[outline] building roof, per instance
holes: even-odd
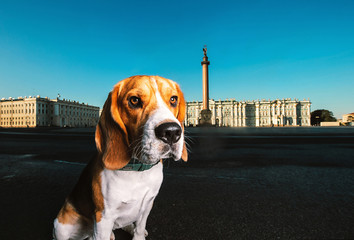
[[[1,97],[0,102],[12,102],[16,101],[33,100],[38,100],[52,102],[57,102],[74,104],[81,105],[85,105],[89,107],[92,107],[99,108],[99,107],[91,105],[90,105],[87,103],[85,103],[68,99],[61,99],[59,98],[51,99],[47,97],[40,97],[40,95],[36,95],[38,96],[32,96],[26,97],[28,96],[15,98],[9,97],[8,99],[4,98],[2,98]]]

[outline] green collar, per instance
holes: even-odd
[[[135,158],[132,158],[128,164],[122,168],[117,170],[124,171],[143,171],[151,169],[151,168],[159,163],[159,161],[153,164],[147,164],[139,162],[139,160]]]

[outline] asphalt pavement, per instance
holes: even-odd
[[[315,239],[354,239],[354,127],[330,128],[310,127],[312,128],[190,128],[186,129],[187,139],[190,150],[188,163],[168,161],[164,162],[164,181],[148,220],[147,229],[149,233],[148,240],[177,239]],[[0,175],[1,205],[0,239],[51,239],[52,223],[66,196],[71,190],[85,165],[95,153],[94,129],[48,129],[0,129]],[[124,231],[116,231],[116,239],[132,239]]]

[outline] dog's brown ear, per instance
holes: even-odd
[[[176,84],[177,89],[178,93],[178,98],[179,104],[178,109],[177,118],[180,123],[182,127],[183,132],[184,130],[184,122],[186,111],[186,104],[183,93],[182,92],[178,84]],[[188,159],[188,154],[186,146],[186,144],[184,141],[182,155],[182,160],[186,162]]]
[[[127,132],[126,128],[120,116],[119,106],[118,101],[118,97],[120,93],[121,88],[121,84],[119,82],[108,96],[103,108],[99,122],[96,128],[95,139],[97,149],[102,158],[103,163],[105,168],[112,170],[116,170],[121,168],[125,166],[130,161],[131,155],[129,148],[129,144]]]
[[[176,84],[176,86],[178,93],[178,103],[179,101],[178,109],[177,118],[179,122],[180,122],[182,126],[185,118],[186,110],[186,104],[183,93],[182,92],[178,84]]]

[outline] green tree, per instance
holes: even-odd
[[[311,125],[320,125],[321,122],[334,122],[338,120],[334,117],[332,112],[328,110],[322,109],[318,109],[320,110],[316,110],[312,112],[311,113]]]

